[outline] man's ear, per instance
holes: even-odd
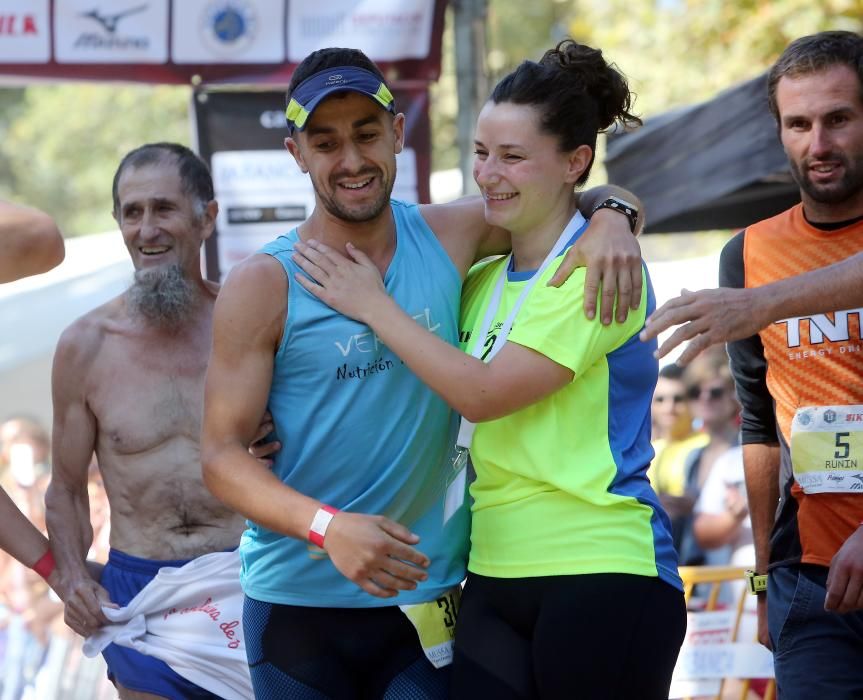
[[[404,146],[405,130],[405,115],[402,113],[398,113],[393,120],[393,128],[395,135],[395,154],[401,153]]]
[[[218,202],[214,199],[207,203],[202,218],[202,241],[208,239],[214,232],[219,207],[218,206]]]
[[[568,160],[568,167],[565,176],[565,181],[575,183],[581,176],[589,166],[593,157],[593,150],[588,146],[583,144],[570,152]]]
[[[309,169],[306,165],[302,155],[301,150],[297,142],[291,137],[286,137],[284,140],[285,147],[292,156],[303,173],[308,173]]]

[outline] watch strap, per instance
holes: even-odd
[[[609,208],[618,211],[626,216],[629,222],[631,231],[634,233],[636,229],[638,216],[639,212],[638,208],[634,205],[618,197],[610,196],[603,201],[596,205],[592,211],[592,215],[602,208]]]
[[[751,570],[747,570],[744,575],[749,592],[754,595],[765,594],[767,590],[768,574],[758,574]]]

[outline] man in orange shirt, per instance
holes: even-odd
[[[782,700],[817,697],[863,698],[863,519],[863,342],[861,338],[861,308],[849,308],[840,302],[840,312],[782,319],[750,337],[729,344],[729,353],[743,412],[742,437],[746,478],[756,556],[756,575],[751,580],[752,590],[759,590],[766,574],[766,590],[758,591],[759,639],[773,649],[777,682]],[[720,285],[753,289],[841,261],[863,250],[863,37],[850,32],[825,32],[793,41],[769,72],[768,98],[793,175],[800,188],[802,204],[747,228],[726,245],[720,262]]]

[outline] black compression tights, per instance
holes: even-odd
[[[265,603],[246,597],[243,619],[250,670],[256,700],[444,700],[448,695],[450,666],[437,670],[426,658],[419,644],[417,633],[407,618],[396,606],[365,609],[312,608]]]
[[[545,700],[665,700],[687,622],[683,593],[657,578],[620,574],[600,574],[509,579],[489,578],[470,574],[464,591],[456,631],[456,648],[452,674],[452,697],[456,700],[541,698]]]

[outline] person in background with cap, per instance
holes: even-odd
[[[330,48],[312,53],[297,67],[289,87],[287,148],[315,186],[316,206],[309,219],[233,269],[216,303],[213,349],[207,377],[202,447],[205,480],[212,492],[250,520],[241,544],[245,639],[257,698],[446,697],[455,617],[468,548],[466,484],[451,467],[457,425],[455,413],[366,327],[334,311],[294,282],[301,270],[291,258],[296,243],[314,238],[341,250],[349,241],[366,253],[383,275],[388,292],[419,324],[456,346],[461,284],[473,261],[509,249],[509,234],[485,223],[483,202],[478,196],[446,205],[417,206],[390,199],[405,127],[379,69],[359,50]],[[567,267],[583,262],[590,247],[603,249],[597,259],[626,261],[617,271],[601,262],[604,301],[613,300],[615,286],[619,288],[618,317],[625,317],[630,303],[640,304],[642,286],[640,256],[629,226],[635,231],[636,208],[602,190],[583,194],[578,204],[588,215],[603,204],[628,216],[607,215],[614,232],[597,227],[570,252]],[[282,446],[272,470],[260,467],[245,451],[255,420],[268,405]],[[596,299],[596,264],[585,296]],[[611,321],[611,303],[601,307],[601,318]]]

